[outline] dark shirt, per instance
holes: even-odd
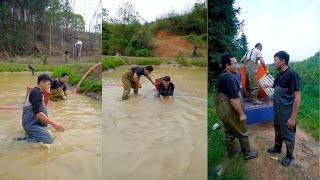
[[[290,92],[290,93],[294,93],[296,91],[300,91],[300,78],[298,74],[292,69],[289,66],[283,73],[279,73],[275,76],[275,80],[273,86],[274,87],[277,85],[283,88],[288,88]]]
[[[138,75],[140,78],[141,75],[148,76],[144,74],[144,67],[142,66],[134,66],[136,67],[132,67],[131,69],[133,72],[134,73]]]
[[[166,89],[163,83],[164,82],[162,82],[160,83],[159,84],[159,89],[158,87],[159,91],[159,95],[166,96],[173,96],[174,89],[174,85],[171,81],[169,84],[167,88]]]
[[[226,94],[229,99],[232,99],[239,98],[239,95],[238,95],[240,88],[240,86],[235,76],[230,74],[226,71],[224,70],[219,76],[218,85],[217,83],[217,88],[218,92],[220,92]]]
[[[42,105],[43,107],[43,95],[39,88],[37,87],[34,88],[30,91],[29,98],[30,103],[32,104],[32,108],[34,113],[37,114],[41,112],[42,112],[40,108]]]
[[[66,89],[66,85],[61,82],[60,79],[52,79],[51,84],[51,89],[59,89],[57,88],[61,87],[63,91],[66,91],[67,87]]]

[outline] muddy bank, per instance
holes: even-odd
[[[246,166],[250,179],[267,179],[265,180],[274,179],[319,179],[319,153],[320,147],[318,143],[309,135],[297,126],[296,137],[296,141],[294,153],[295,158],[292,163],[288,168],[281,166],[281,161],[285,156],[286,149],[284,144],[283,146],[281,154],[274,154],[272,155],[266,152],[267,148],[273,146],[274,140],[274,136],[273,121],[268,121],[270,122],[261,123],[248,126],[249,130],[249,135],[251,147],[259,151],[259,156],[255,159],[246,162]],[[278,160],[271,159],[270,156],[278,158]]]

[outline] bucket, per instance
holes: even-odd
[[[160,78],[155,79],[155,84],[156,90],[158,90],[160,82],[161,82],[163,81],[163,77],[158,77]]]
[[[258,64],[257,70],[256,77],[258,81],[259,86],[258,97],[259,98],[265,97],[268,96],[264,91],[260,85],[259,83],[259,79],[263,77],[266,73],[266,72],[262,65],[260,64]],[[244,66],[243,64],[240,68],[241,78],[241,82],[242,86],[243,96],[246,97],[246,93],[245,78],[245,73]]]
[[[51,95],[51,93],[47,92],[43,92],[44,100],[46,107],[47,105]],[[26,99],[28,95],[33,88],[27,87],[27,88]]]

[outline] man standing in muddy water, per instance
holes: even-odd
[[[235,138],[239,139],[241,149],[244,155],[242,159],[247,160],[252,159],[258,156],[258,151],[251,150],[249,142],[247,126],[246,126],[245,122],[247,118],[244,113],[244,109],[242,103],[242,96],[240,92],[240,86],[237,80],[233,75],[237,73],[238,65],[235,57],[230,53],[224,53],[221,57],[221,65],[223,70],[219,77],[217,85],[217,93],[214,98],[217,115],[224,125],[226,146],[229,158],[231,158],[238,153],[234,144],[234,140]]]
[[[132,87],[134,90],[134,94],[138,94],[138,89],[142,87],[139,81],[140,80],[140,76],[143,75],[147,77],[154,86],[155,84],[152,79],[149,75],[153,70],[153,67],[149,65],[144,67],[142,66],[136,66],[131,68],[124,72],[124,73],[122,76],[122,81],[124,89],[122,97],[123,100],[127,100]]]
[[[66,84],[68,81],[68,74],[64,72],[62,74],[59,79],[52,78],[51,84],[52,82],[50,90],[51,94],[50,99],[54,101],[62,100],[66,100],[67,98],[67,90]]]
[[[57,131],[62,132],[64,131],[64,127],[58,122],[48,117],[48,116],[44,101],[43,92],[48,92],[51,84],[51,77],[47,74],[43,74],[38,77],[38,86],[33,88],[28,95],[26,99],[25,103],[23,107],[22,121],[22,125],[27,135],[26,137],[18,137],[17,140],[25,140],[29,142],[42,142],[45,144],[52,144],[53,140],[47,129],[47,124],[52,125]]]
[[[300,104],[301,99],[300,92],[300,79],[298,74],[292,69],[288,66],[289,58],[289,54],[284,51],[278,51],[274,56],[274,68],[280,72],[275,76],[275,80],[273,85],[264,85],[267,87],[274,87],[274,120],[275,142],[274,147],[269,148],[267,151],[270,153],[281,153],[282,145],[284,141],[286,145],[286,157],[282,160],[281,165],[287,167],[291,162],[294,159],[293,154],[295,142],[296,122],[296,117]]]

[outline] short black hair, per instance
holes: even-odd
[[[232,65],[231,64],[231,58],[232,58],[236,57],[232,54],[228,52],[226,52],[221,55],[220,65],[221,63],[221,68],[224,69],[226,68],[226,64]]]
[[[61,77],[69,76],[68,73],[65,72],[61,74]]]
[[[278,58],[283,60],[284,59],[287,66],[290,58],[290,57],[288,53],[284,51],[280,51],[278,52],[274,55],[274,59],[275,57],[279,57]]]
[[[39,85],[41,81],[46,81],[44,82],[48,81],[51,81],[51,79],[49,75],[47,74],[42,74],[38,76],[38,85]]]
[[[262,48],[262,44],[261,43],[257,43],[255,46],[255,48],[260,47]]]
[[[143,67],[151,72],[152,70],[153,72],[153,67],[150,65],[147,66]]]
[[[170,79],[170,76],[166,76],[162,79],[165,81],[170,81],[171,77]]]

